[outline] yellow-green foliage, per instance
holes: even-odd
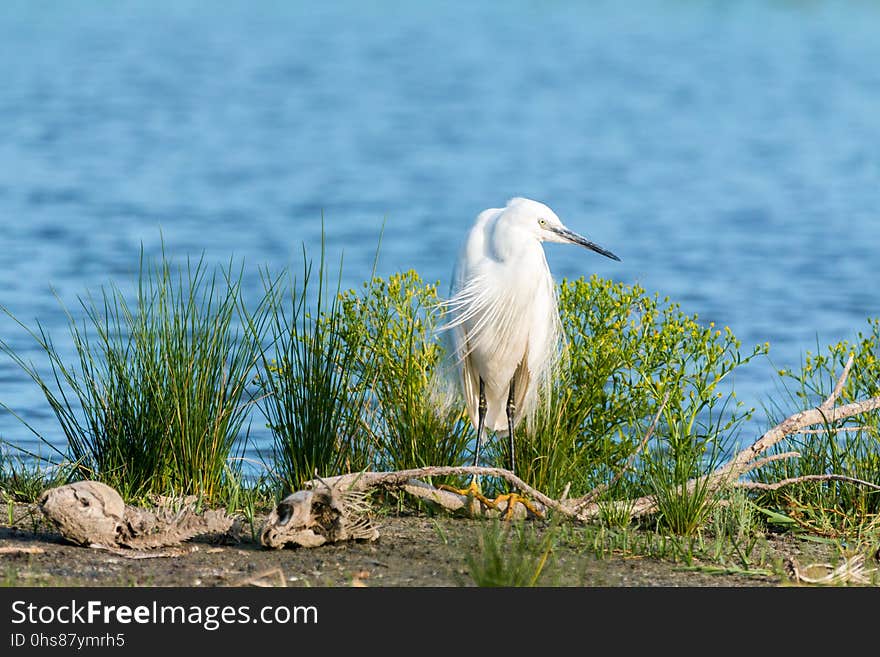
[[[808,406],[814,406],[824,400],[833,389],[851,354],[854,360],[852,368],[839,398],[841,404],[880,394],[880,318],[868,319],[868,330],[858,332],[855,341],[844,340],[828,346],[824,353],[807,351],[801,370],[784,369],[779,371],[780,376],[794,383],[795,395],[806,401]],[[854,418],[851,422],[862,422]]]
[[[366,347],[359,364],[359,382],[369,389],[373,412],[367,421],[376,447],[377,467],[400,469],[432,465],[456,465],[465,461],[469,429],[460,407],[448,407],[437,394],[444,383],[438,379],[437,368],[443,351],[435,333],[439,317],[437,284],[425,283],[414,270],[391,275],[387,280],[377,277],[365,284],[362,291],[350,290],[341,296],[342,325],[347,341],[357,341]]]
[[[744,409],[726,380],[735,369],[768,350],[768,344],[758,346],[743,356],[740,343],[728,328],[721,330],[681,311],[679,305],[647,294],[643,288],[596,277],[562,281],[559,290],[560,315],[567,340],[558,382],[548,403],[526,440],[517,441],[518,461],[526,467],[525,478],[540,489],[558,493],[570,481],[573,495],[589,490],[619,471],[643,437],[664,395],[669,394],[652,448],[644,453],[646,462],[660,463],[671,481],[679,481],[705,470],[709,463],[754,409]],[[639,480],[636,473],[629,483]]]
[[[797,451],[801,457],[771,463],[754,475],[758,481],[774,481],[806,475],[839,474],[874,483],[880,482],[880,419],[875,412],[849,418],[819,433],[796,434],[775,446],[774,452]],[[806,352],[800,369],[783,369],[778,372],[789,395],[789,404],[773,410],[773,419],[778,421],[798,410],[816,407],[831,393],[849,358],[853,355],[853,365],[837,402],[843,404],[880,395],[880,318],[868,319],[868,330],[858,333],[854,341],[844,340],[829,346],[823,351]],[[847,532],[856,529],[880,511],[880,495],[872,489],[856,484],[838,481],[810,481],[763,494],[759,501],[763,505],[783,512],[800,524],[827,533]]]

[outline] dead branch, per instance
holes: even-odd
[[[465,510],[478,515],[498,515],[497,509],[475,504],[473,500],[449,490],[436,488],[422,479],[436,476],[457,475],[477,475],[498,477],[535,501],[537,509],[542,515],[546,510],[554,510],[569,518],[585,521],[598,517],[601,509],[596,499],[606,487],[600,486],[581,498],[555,500],[528,485],[508,470],[498,468],[472,467],[431,466],[393,472],[373,472],[351,473],[323,480],[344,490],[351,489],[364,491],[374,488],[399,489],[421,499],[430,501],[449,511]],[[822,423],[828,427],[842,420],[880,409],[880,396],[836,406],[836,402],[843,390],[853,363],[851,355],[831,394],[817,407],[793,414],[770,429],[726,463],[707,475],[690,480],[684,487],[684,491],[693,491],[698,486],[706,487],[710,493],[729,487],[773,489],[801,481],[816,480],[839,480],[880,489],[880,485],[840,475],[820,475],[791,479],[771,484],[739,481],[740,477],[773,461],[800,457],[796,451],[761,457],[766,451],[790,435],[797,433],[812,433],[811,427]],[[656,512],[656,500],[652,495],[640,498],[608,503],[626,509],[634,518]],[[641,450],[653,433],[666,401],[665,397],[637,451]],[[529,515],[524,505],[518,503],[515,516],[522,517]],[[634,455],[616,476],[614,482],[631,466]],[[307,490],[319,484],[321,480],[313,480],[305,483]]]
[[[305,482],[305,489],[312,489],[317,486],[326,485],[343,490],[368,490],[374,488],[402,489],[413,496],[436,503],[448,510],[455,511],[462,509],[469,505],[468,497],[445,489],[439,489],[421,480],[423,478],[456,475],[471,475],[496,477],[503,480],[539,504],[539,511],[544,511],[540,507],[555,509],[567,514],[569,513],[560,503],[530,486],[512,472],[506,469],[480,466],[427,466],[419,468],[388,472],[369,472],[351,473],[332,477],[318,478]],[[494,515],[486,509],[484,515]]]
[[[781,460],[785,460],[791,458],[798,458],[802,455],[799,452],[791,451],[767,456],[756,460],[749,465],[743,472],[743,474],[760,468],[769,463]]]
[[[866,431],[873,428],[867,425],[861,426],[851,426],[816,429],[803,429],[792,433],[796,433],[808,435],[823,434],[834,432],[851,432]]]
[[[880,408],[880,396],[842,406],[835,407],[834,403],[842,390],[853,363],[854,358],[851,354],[833,391],[818,407],[797,413],[787,418],[769,430],[749,447],[742,451],[729,463],[716,471],[713,476],[716,481],[732,481],[745,472],[744,468],[759,455],[789,435],[817,424],[828,424]]]
[[[854,355],[851,354],[848,359],[843,371],[829,397],[820,405],[819,409],[822,411],[830,411],[843,389],[854,361]]]
[[[754,482],[738,482],[735,486],[742,488],[764,490],[776,490],[788,485],[810,481],[841,481],[856,484],[877,490],[880,490],[880,485],[860,479],[838,474],[825,474],[823,475],[806,475],[789,478],[774,483]]]

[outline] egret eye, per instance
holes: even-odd
[[[541,227],[545,227],[547,225],[547,221],[544,219],[539,217],[538,222]]]

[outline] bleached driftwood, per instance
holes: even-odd
[[[126,505],[117,491],[101,482],[88,480],[47,489],[40,497],[39,506],[43,513],[59,530],[67,540],[80,545],[106,549],[129,548],[140,550],[172,546],[199,535],[227,533],[233,525],[233,519],[220,510],[209,510],[199,514],[188,503],[176,510],[167,506],[158,508],[156,512]]]
[[[431,466],[394,472],[360,472],[308,481],[305,485],[307,490],[326,483],[340,490],[365,491],[376,488],[401,490],[417,498],[432,502],[449,511],[467,510],[474,515],[490,516],[503,514],[507,517],[525,517],[532,514],[523,503],[517,501],[514,509],[493,507],[471,497],[433,486],[423,480],[432,477],[454,475],[474,475],[498,477],[530,499],[540,516],[550,508],[571,519],[586,521],[599,517],[602,508],[597,500],[604,487],[600,487],[580,498],[555,500],[528,485],[509,470],[497,468],[473,467]],[[880,485],[836,474],[820,475],[788,479],[772,485],[741,481],[743,475],[774,460],[800,457],[796,451],[762,457],[765,452],[791,434],[802,433],[810,427],[821,424],[831,425],[844,419],[880,409],[880,396],[835,407],[854,361],[851,355],[832,393],[818,407],[793,414],[769,430],[725,464],[706,476],[693,479],[686,484],[687,491],[703,485],[710,492],[726,487],[761,488],[779,487],[807,480],[841,480],[880,489]],[[656,511],[657,503],[653,495],[612,503],[624,506],[633,517],[648,515]],[[660,416],[658,412],[639,448],[645,444]]]

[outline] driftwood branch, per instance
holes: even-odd
[[[311,489],[321,485],[326,485],[344,490],[368,490],[374,488],[401,489],[412,495],[438,504],[448,510],[455,511],[463,509],[469,504],[468,496],[435,487],[421,480],[425,478],[455,475],[471,475],[496,477],[502,479],[538,504],[539,511],[544,507],[567,513],[562,504],[529,485],[507,469],[477,466],[427,466],[419,468],[389,472],[369,472],[351,473],[338,476],[319,478],[306,482],[305,487]]]
[[[497,515],[503,511],[453,491],[438,488],[423,480],[435,476],[460,475],[474,475],[498,477],[534,502],[534,510],[542,515],[550,509],[572,519],[587,521],[597,517],[601,509],[597,497],[612,484],[598,487],[581,498],[566,499],[567,493],[558,501],[528,485],[512,472],[502,468],[431,466],[422,468],[392,472],[360,472],[306,482],[306,488],[311,489],[323,482],[340,488],[364,491],[375,488],[402,490],[415,497],[432,502],[450,511],[465,510],[478,515]],[[727,487],[735,487],[771,490],[802,481],[844,481],[880,490],[878,484],[836,474],[800,477],[769,484],[740,481],[740,477],[773,461],[800,457],[796,451],[764,456],[766,451],[790,435],[798,433],[807,434],[820,432],[810,428],[822,424],[828,427],[845,419],[880,409],[880,396],[836,406],[854,361],[851,355],[831,394],[816,407],[793,414],[770,429],[726,463],[707,475],[693,479],[685,485],[685,491],[693,491],[698,485],[712,492]],[[657,502],[652,495],[635,499],[606,503],[624,506],[634,518],[656,512]],[[616,482],[631,465],[635,457],[651,437],[667,400],[664,398],[646,434],[634,454],[615,477]],[[520,502],[513,511],[513,517],[526,517],[531,511]],[[853,430],[857,427],[844,427],[843,430]]]
[[[749,472],[760,468],[769,463],[792,458],[797,458],[801,456],[799,452],[792,451],[766,456],[754,461],[743,470],[742,474],[745,474]]]
[[[880,485],[860,479],[838,474],[825,474],[823,475],[805,475],[786,479],[776,482],[771,483],[755,482],[741,482],[737,484],[738,487],[750,489],[769,490],[776,490],[788,485],[810,481],[840,481],[852,483],[876,490],[880,490]]]
[[[866,431],[872,428],[872,427],[866,425],[862,426],[854,426],[836,427],[828,429],[824,428],[820,429],[803,429],[792,433],[806,434],[804,435],[825,434],[832,432],[851,432]]]

